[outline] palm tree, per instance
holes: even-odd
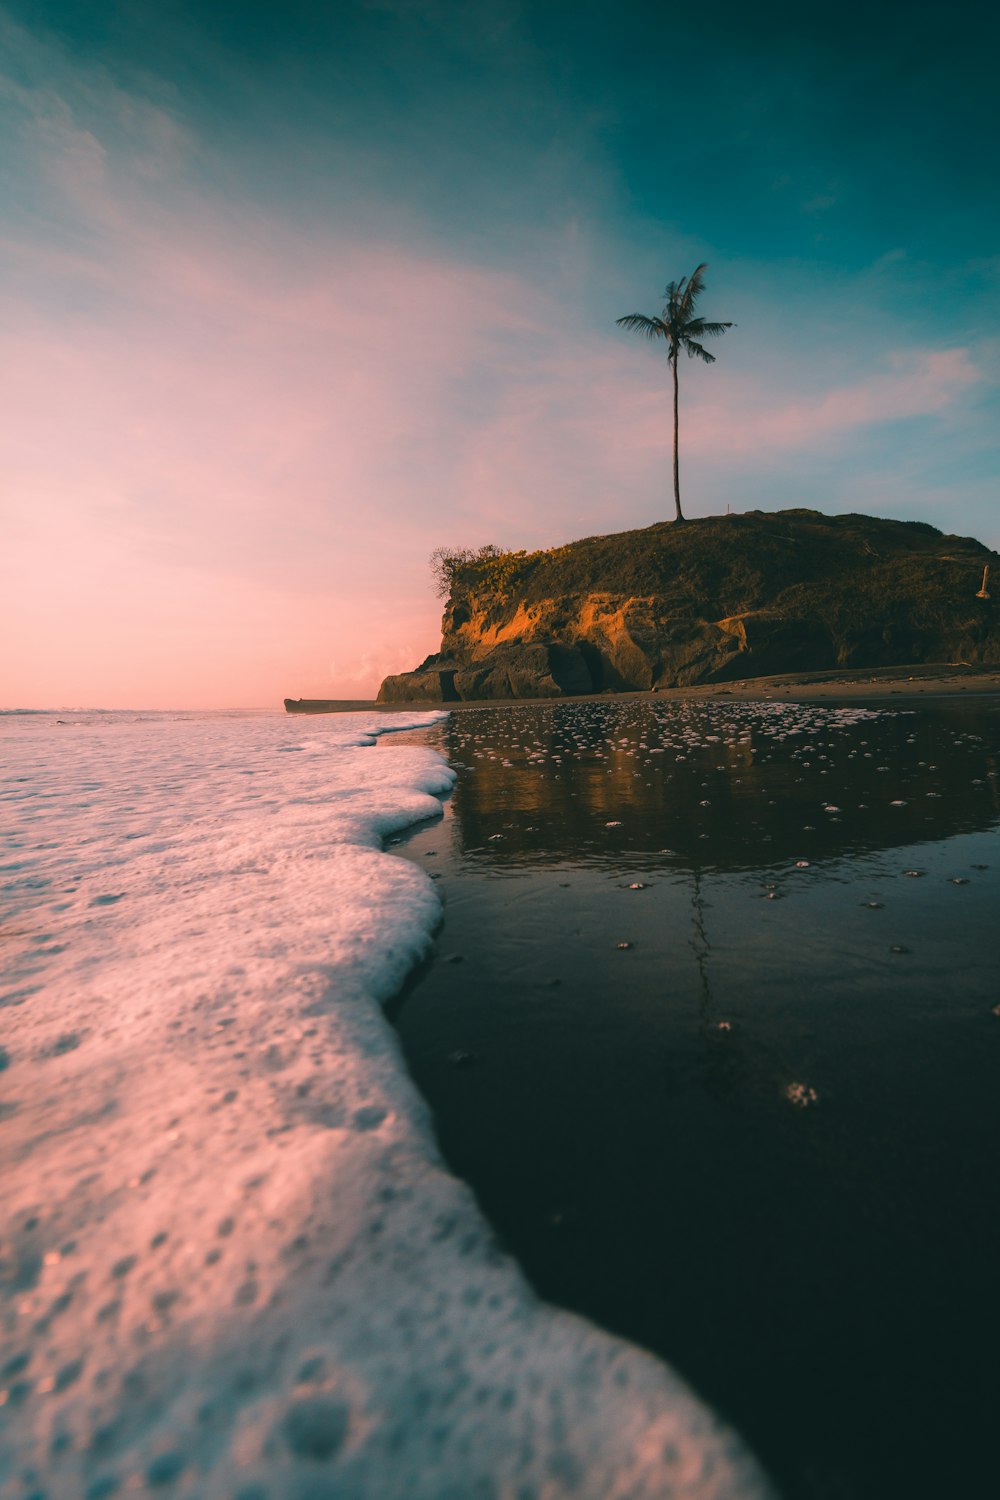
[[[667,345],[667,356],[673,372],[674,457],[673,471],[676,520],[683,521],[679,489],[678,433],[678,356],[682,349],[691,357],[697,356],[709,364],[716,358],[707,351],[699,341],[704,338],[718,336],[734,325],[727,322],[709,322],[694,314],[695,304],[704,287],[705,263],[701,263],[689,278],[668,284],[664,293],[665,304],[661,315],[657,318],[635,313],[617,319],[616,324],[651,339],[663,338]]]

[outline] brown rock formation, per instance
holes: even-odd
[[[379,702],[542,697],[674,687],[793,671],[877,667],[919,662],[1000,661],[1000,626],[995,605],[976,588],[995,555],[974,539],[945,535],[928,525],[852,515],[829,517],[806,509],[719,517],[588,539],[552,551],[465,563],[456,570],[444,614],[441,649],[413,672],[386,678],[379,692]]]

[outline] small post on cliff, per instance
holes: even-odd
[[[984,572],[983,576],[982,585],[975,597],[985,600],[989,600],[991,596],[987,590],[987,585],[990,572],[990,567],[987,563],[984,568]]]

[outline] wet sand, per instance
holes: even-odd
[[[878,669],[850,672],[836,671],[779,675],[738,681],[732,684],[714,684],[684,689],[672,689],[661,695],[668,698],[715,699],[729,697],[744,699],[770,698],[801,702],[844,701],[862,702],[886,697],[911,696],[916,698],[945,697],[961,694],[978,695],[1000,693],[1000,669],[958,663],[946,668],[936,665]]]
[[[1000,1127],[1000,1027],[993,934],[1000,889],[1000,709],[995,696],[958,695],[969,677],[927,678],[867,703],[765,704],[760,682],[705,702],[657,694],[528,705],[468,705],[427,735],[460,775],[443,817],[396,848],[435,878],[446,905],[435,961],[415,977],[393,1011],[410,1072],[432,1108],[439,1140],[452,1169],[472,1184],[489,1219],[540,1293],[661,1354],[746,1436],[788,1500],[926,1500],[989,1489],[994,1469],[995,1351],[1000,1319],[992,1287],[1000,1244],[989,1142]]]

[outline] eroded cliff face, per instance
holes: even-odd
[[[998,559],[974,539],[946,536],[930,526],[858,516],[827,517],[808,510],[721,517],[590,539],[551,551],[464,567],[456,572],[442,622],[442,648],[414,671],[385,679],[379,702],[545,697],[667,688],[796,671],[888,666],[929,661],[1000,661],[1000,624],[993,599],[977,597],[985,567]]]

